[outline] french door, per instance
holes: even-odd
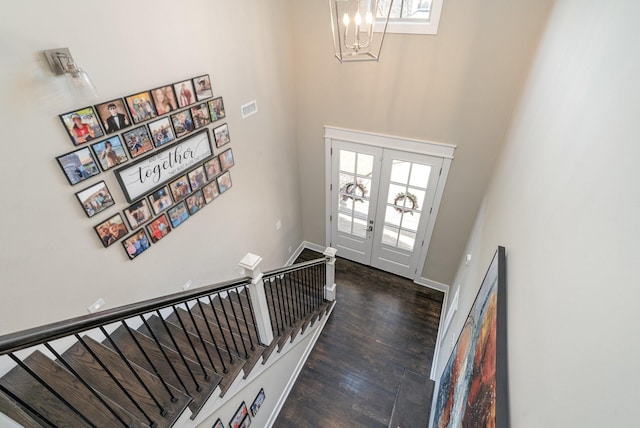
[[[331,221],[331,245],[338,250],[338,255],[357,262],[373,266],[406,277],[413,278],[417,276],[417,270],[424,243],[428,241],[426,234],[435,199],[438,181],[443,163],[443,158],[338,140],[333,140],[331,149]]]

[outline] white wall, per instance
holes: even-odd
[[[294,142],[294,100],[289,19],[285,0],[232,2],[219,0],[158,0],[94,2],[27,0],[5,3],[0,19],[0,39],[4,57],[0,69],[0,175],[4,190],[0,229],[0,334],[86,313],[86,308],[101,296],[112,307],[180,290],[188,279],[198,286],[239,276],[238,261],[249,251],[264,257],[264,270],[281,266],[289,256],[288,247],[296,248],[301,241],[301,227],[296,148]],[[234,187],[135,260],[129,261],[120,243],[103,249],[92,227],[128,206],[111,171],[71,187],[54,159],[74,149],[57,115],[81,107],[73,102],[64,85],[64,78],[52,76],[41,50],[68,46],[79,65],[89,72],[101,94],[101,102],[206,73],[211,75],[215,95],[223,95],[236,163],[231,172]],[[98,180],[106,181],[118,205],[88,219],[73,194]],[[240,105],[256,98],[260,113],[242,121]],[[281,219],[282,229],[276,232],[275,223]]]
[[[457,337],[496,247],[503,244],[507,250],[508,338],[511,427],[629,427],[638,425],[637,399],[640,395],[640,376],[637,363],[640,350],[639,279],[640,203],[640,167],[640,128],[637,124],[640,113],[640,53],[638,49],[640,4],[633,1],[617,1],[604,8],[600,1],[557,0],[554,7],[518,113],[475,224],[467,250],[474,255],[469,268],[461,262],[454,284],[462,284],[458,315],[442,344],[448,344],[452,334]],[[438,374],[442,371],[449,354],[443,351],[438,362]]]

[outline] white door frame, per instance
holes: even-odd
[[[332,203],[331,198],[331,150],[333,140],[337,140],[427,155],[443,158],[442,171],[437,183],[435,198],[433,204],[433,213],[429,217],[425,233],[425,242],[420,251],[418,267],[414,276],[414,281],[421,277],[437,215],[440,205],[446,181],[456,145],[437,143],[420,140],[354,130],[330,126],[325,126],[325,208],[325,245],[329,245],[331,241],[331,224],[330,220]]]

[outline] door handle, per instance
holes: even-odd
[[[373,227],[371,224],[369,227],[368,225],[367,231],[371,232],[372,230],[373,232]]]

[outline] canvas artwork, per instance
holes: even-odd
[[[499,246],[496,252],[451,355],[440,379],[432,426],[440,428],[465,426],[482,427],[492,426],[499,427],[508,427],[508,403],[506,375],[506,355],[505,306],[506,292],[505,248]]]

